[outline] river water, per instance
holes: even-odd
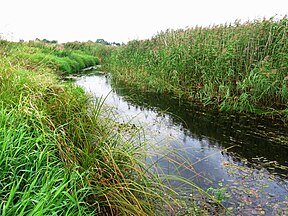
[[[280,123],[276,121],[260,119],[254,116],[240,115],[227,115],[181,102],[169,96],[136,92],[128,89],[123,86],[112,86],[109,75],[95,74],[75,78],[77,85],[81,86],[96,97],[107,97],[104,105],[112,107],[116,120],[120,123],[130,122],[129,124],[143,127],[147,139],[156,146],[166,146],[167,154],[173,160],[162,159],[155,156],[149,159],[157,161],[157,167],[167,174],[178,175],[191,181],[222,201],[223,205],[230,209],[232,215],[288,215],[288,209],[288,156],[287,129]],[[192,168],[187,169],[181,168],[176,164],[184,163],[188,161]],[[178,188],[177,183],[172,183],[173,187]],[[188,195],[191,191],[187,190],[184,195]]]

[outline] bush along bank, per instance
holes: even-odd
[[[49,45],[41,43],[14,43],[0,40],[0,188],[0,215],[131,215],[144,215],[163,214],[163,205],[167,209],[172,205],[173,201],[170,196],[166,195],[169,191],[161,179],[147,169],[143,163],[143,144],[135,143],[136,138],[126,139],[115,129],[113,121],[99,116],[103,112],[101,100],[92,105],[82,89],[71,84],[59,83],[57,74],[68,74],[98,62],[96,58],[81,51],[65,49],[62,45]]]
[[[258,20],[241,24],[237,22],[230,24],[214,26],[205,28],[199,27],[183,30],[169,30],[159,33],[150,40],[132,41],[125,46],[115,49],[109,57],[109,66],[113,74],[114,79],[142,90],[164,93],[171,93],[175,96],[189,100],[201,101],[205,105],[210,105],[226,111],[248,112],[271,115],[279,115],[287,120],[288,114],[287,104],[288,100],[288,42],[287,38],[288,26],[288,19],[285,17],[279,20],[273,18],[266,20]]]

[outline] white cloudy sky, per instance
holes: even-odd
[[[216,24],[228,22],[232,22],[237,19],[245,20],[266,17],[270,17],[276,15],[282,16],[288,13],[288,0],[183,0],[100,0],[6,0],[0,0],[0,36],[10,40],[45,38],[51,40],[58,40],[59,42],[96,40],[98,38],[103,38],[108,41],[125,42],[134,39],[141,39],[148,38],[162,30],[190,27],[197,25],[205,25]]]

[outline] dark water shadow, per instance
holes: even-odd
[[[206,109],[200,106],[190,104],[172,98],[168,95],[161,95],[153,93],[145,93],[126,88],[118,84],[117,86],[114,82],[113,86],[118,95],[124,96],[126,101],[136,106],[143,107],[147,109],[169,113],[174,125],[175,124],[182,128],[184,133],[196,139],[207,139],[211,141],[219,143],[224,149],[234,145],[235,147],[230,150],[238,155],[242,158],[248,159],[249,161],[254,162],[261,157],[271,161],[276,161],[281,165],[288,166],[288,128],[283,125],[283,123],[278,120],[266,119],[251,115],[237,114],[228,114]],[[284,170],[284,174],[288,174],[288,170]]]

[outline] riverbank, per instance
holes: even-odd
[[[109,68],[113,73],[114,80],[144,91],[152,92],[167,93],[187,101],[198,101],[207,106],[211,106],[222,111],[245,112],[254,113],[271,117],[280,115],[283,121],[287,121],[288,85],[287,71],[288,65],[288,42],[287,37],[288,21],[286,17],[279,20],[272,19],[264,20],[257,20],[241,24],[237,22],[229,24],[204,28],[200,27],[190,29],[161,32],[149,40],[133,41],[112,51],[107,60]]]
[[[40,42],[18,43],[0,41],[0,138],[0,153],[0,211],[2,215],[27,215],[31,214],[50,215],[54,214],[61,215],[152,215],[159,211],[163,213],[163,205],[166,209],[175,202],[168,196],[164,196],[166,186],[144,166],[142,161],[144,144],[136,145],[123,137],[111,119],[100,117],[102,112],[109,112],[102,108],[102,101],[98,99],[93,103],[80,87],[59,81],[62,75],[76,72],[83,68],[97,64],[99,60],[95,57],[80,50],[66,48],[62,45],[45,44]]]
[[[253,214],[286,215],[287,209],[287,203],[286,199],[287,193],[287,159],[288,149],[286,143],[287,128],[281,127],[282,123],[278,125],[276,121],[271,122],[261,118],[255,118],[246,114],[232,116],[183,103],[179,104],[179,100],[172,98],[168,95],[161,95],[136,92],[134,88],[130,89],[122,85],[115,85],[108,74],[94,72],[86,75],[74,77],[76,84],[83,87],[87,92],[93,93],[97,97],[105,97],[105,106],[113,107],[115,121],[120,123],[119,127],[126,125],[131,125],[130,129],[142,127],[141,137],[153,145],[146,160],[148,168],[157,170],[161,176],[163,172],[169,175],[174,175],[174,179],[180,178],[196,185],[219,199],[224,206],[230,211],[229,215],[249,215]],[[181,197],[186,197],[185,203],[189,204],[193,200],[200,206],[208,206],[209,201],[197,196],[189,186],[182,181],[178,182],[171,180],[170,184],[173,189],[178,191]],[[182,210],[187,214],[181,214],[180,209],[175,210],[176,215],[200,215],[201,213],[196,214],[187,207]],[[203,215],[226,215],[211,207],[212,212],[207,212]]]

